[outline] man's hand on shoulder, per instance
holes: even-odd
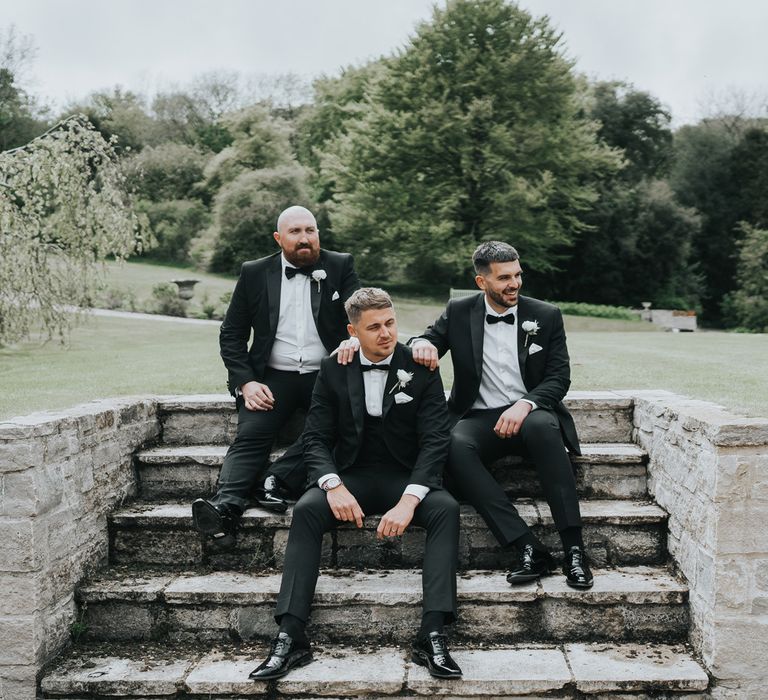
[[[499,418],[494,428],[494,432],[501,438],[508,438],[519,433],[525,419],[532,410],[531,404],[526,401],[520,400],[504,411]]]
[[[244,384],[240,387],[245,404],[246,409],[253,411],[264,411],[271,410],[274,406],[275,401],[271,391],[267,385],[256,381],[252,381]]]
[[[377,528],[377,538],[382,539],[389,537],[393,537],[402,535],[412,520],[416,508],[420,502],[416,496],[409,494],[404,494],[395,506],[384,514]]]
[[[421,338],[414,341],[411,346],[413,360],[417,363],[426,366],[433,372],[439,365],[439,357],[437,348],[428,340]]]
[[[359,340],[355,337],[350,338],[343,341],[330,355],[336,354],[338,364],[345,365],[349,364],[353,359],[359,348]]]
[[[326,492],[327,500],[335,518],[341,521],[354,522],[358,528],[362,528],[363,520],[365,516],[356,499],[342,483],[338,486]]]

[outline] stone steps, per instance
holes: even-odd
[[[220,569],[242,568],[253,570],[269,567],[281,567],[289,530],[291,511],[278,515],[256,508],[249,509],[244,514],[236,548],[230,552],[219,552],[193,529],[190,502],[177,503],[138,503],[118,511],[109,517],[111,562],[115,564],[141,566],[189,567],[207,565]],[[621,500],[586,500],[581,505],[584,540],[594,566],[656,565],[666,561],[666,512],[652,503]],[[401,538],[380,542],[374,536],[379,517],[368,517],[361,531],[346,523],[325,536],[322,567],[367,568],[419,568],[423,554],[424,532],[418,528],[410,528]],[[510,567],[512,553],[501,551],[482,520],[470,506],[463,506],[459,550],[460,568],[465,569],[496,569]],[[546,502],[530,500],[517,501],[518,510],[537,535],[556,553],[561,547]]]
[[[236,432],[237,418],[234,408],[234,399],[227,395],[199,395],[161,398],[157,404],[162,426],[162,440],[165,445],[179,444],[184,445],[231,444]],[[602,442],[621,443],[631,442],[633,426],[633,399],[609,391],[596,392],[570,392],[564,402],[574,418],[580,439],[584,443]],[[280,435],[279,444],[290,444],[300,432],[303,418],[298,416]]]
[[[216,492],[218,474],[227,450],[227,445],[176,445],[156,447],[138,452],[135,458],[139,479],[142,500],[159,500],[174,498],[209,496]],[[646,472],[647,453],[636,445],[624,443],[595,443],[582,445],[582,455],[573,457],[579,494],[583,498],[626,499],[641,499],[647,497]],[[542,492],[536,473],[532,465],[518,457],[509,457],[494,464],[491,471],[512,497],[542,496]],[[272,455],[273,460],[285,450],[277,450]]]
[[[425,669],[411,662],[408,647],[376,646],[366,649],[314,646],[315,661],[272,683],[249,681],[248,674],[264,657],[265,645],[251,645],[193,648],[146,645],[82,647],[58,661],[41,682],[44,698],[100,698],[117,695],[124,698],[215,699],[252,697],[361,698],[445,696],[450,698],[553,697],[562,698],[609,697],[616,698],[704,698],[709,678],[684,645],[653,644],[597,644],[569,643],[560,645],[505,646],[467,649],[455,644],[452,653],[464,672],[463,679],[443,681],[430,677]]]
[[[454,641],[507,643],[573,641],[683,641],[688,631],[688,589],[664,568],[629,567],[615,570],[595,570],[595,585],[590,591],[575,591],[567,586],[561,572],[526,585],[512,587],[506,581],[504,572],[466,571],[458,580],[459,621],[450,629]],[[280,573],[256,574],[227,572],[167,574],[108,570],[103,576],[84,585],[78,592],[90,640],[130,640],[210,643],[259,639],[267,641],[275,635],[274,609],[280,584]],[[421,571],[406,570],[366,572],[342,570],[322,571],[316,590],[309,633],[312,640],[338,642],[408,643],[418,626],[421,613]]]

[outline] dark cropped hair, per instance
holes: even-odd
[[[480,244],[475,250],[472,257],[474,267],[476,274],[483,275],[489,274],[491,263],[498,262],[511,262],[519,259],[519,255],[515,248],[508,244],[501,241],[487,241]]]
[[[379,288],[365,287],[357,290],[349,297],[345,303],[345,309],[350,323],[355,324],[358,322],[363,312],[370,309],[380,309],[393,308],[393,303],[391,298],[387,292]]]

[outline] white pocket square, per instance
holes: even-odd
[[[407,403],[413,400],[413,397],[403,392],[399,392],[394,395],[395,402],[398,404],[402,404]]]
[[[535,343],[531,343],[529,351],[529,355],[531,355],[543,350],[543,347]]]
[[[338,292],[339,291],[334,291],[334,292],[331,298],[333,302],[334,301],[339,300],[340,296]]]

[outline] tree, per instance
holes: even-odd
[[[574,233],[584,228],[583,215],[595,200],[594,180],[597,173],[617,170],[620,161],[609,149],[595,141],[595,125],[578,116],[576,84],[569,62],[560,54],[560,37],[544,18],[534,19],[519,7],[500,0],[452,0],[445,9],[435,8],[431,22],[423,24],[403,51],[384,62],[383,71],[365,87],[364,109],[346,123],[346,132],[327,144],[321,157],[323,176],[335,184],[330,204],[332,227],[345,249],[355,251],[360,274],[381,279],[405,272],[414,279],[442,282],[465,282],[469,273],[469,256],[479,241],[499,237],[518,245],[528,267],[546,271],[556,267],[555,250],[571,242]]]
[[[741,221],[739,225],[741,236],[737,272],[737,289],[725,297],[723,306],[726,324],[731,327],[736,326],[759,332],[768,332],[768,230],[751,226]]]
[[[63,341],[77,317],[64,305],[89,306],[98,283],[98,263],[107,256],[126,257],[141,243],[139,223],[126,196],[114,149],[84,118],[75,117],[62,122],[26,146],[0,153],[0,277],[0,345],[27,338],[40,327],[51,337],[57,334]]]
[[[148,147],[127,159],[124,164],[128,186],[142,199],[157,202],[165,200],[188,199],[194,197],[196,186],[201,182],[208,157],[195,148],[187,145],[176,143],[167,143],[152,147]]]

